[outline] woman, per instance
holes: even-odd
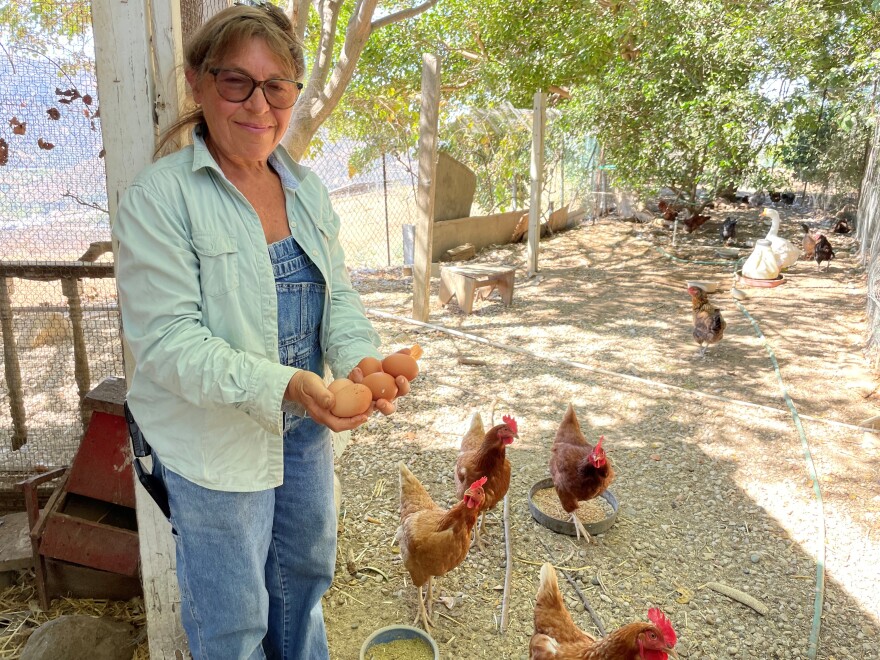
[[[362,377],[356,366],[365,356],[381,357],[379,341],[347,276],[338,239],[339,219],[331,208],[326,188],[310,170],[295,163],[279,144],[289,124],[304,72],[304,58],[290,22],[278,8],[266,6],[233,6],[215,15],[193,37],[186,50],[186,77],[199,108],[181,119],[163,139],[164,145],[183,129],[192,128],[193,144],[157,161],[138,176],[121,201],[112,233],[119,242],[117,276],[124,331],[136,362],[127,401],[154,453],[154,472],[166,485],[175,537],[183,622],[194,658],[329,658],[320,599],[331,583],[335,560],[336,529],[330,432],[356,428],[369,417],[337,418],[329,412],[335,399],[322,380],[326,363],[336,376]],[[380,399],[374,406],[385,415],[394,412],[394,404]],[[401,395],[408,392],[407,380],[398,378]]]

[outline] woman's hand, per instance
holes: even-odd
[[[371,414],[373,410],[377,410],[384,415],[392,415],[396,410],[396,404],[385,399],[378,399],[372,403],[371,407],[367,414]],[[398,390],[396,398],[407,395],[410,391],[410,383],[404,376],[398,376],[394,379]],[[359,367],[355,367],[350,373],[348,377],[352,382],[361,383],[365,376]],[[410,354],[410,349],[406,348],[399,351],[399,353]]]
[[[335,432],[351,430],[366,422],[373,407],[363,414],[348,418],[340,418],[332,414],[330,410],[335,403],[335,396],[326,387],[323,380],[312,372],[305,370],[299,370],[291,378],[285,392],[284,398],[298,403],[304,407],[308,415],[315,421]]]

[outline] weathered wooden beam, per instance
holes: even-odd
[[[14,333],[13,316],[8,282],[5,276],[0,276],[0,327],[2,331],[5,375],[9,394],[10,410],[13,426],[11,448],[16,451],[21,448],[27,441],[26,417],[23,398],[21,372]]]
[[[437,56],[424,53],[421,85],[420,132],[418,146],[418,170],[419,174],[417,200],[418,213],[415,225],[413,275],[413,319],[425,322],[429,317],[431,264],[434,216],[435,183],[438,153],[438,136],[440,85],[440,64]]]
[[[540,234],[539,224],[541,211],[541,201],[543,182],[544,158],[544,145],[546,94],[538,91],[534,96],[533,107],[532,138],[532,146],[530,166],[531,192],[529,213],[527,257],[528,269],[528,276],[532,278],[538,271],[538,261]]]
[[[88,425],[91,413],[83,408],[82,403],[90,389],[90,369],[88,359],[88,352],[83,327],[83,313],[81,299],[79,291],[79,279],[65,278],[62,282],[62,293],[67,298],[69,317],[71,322],[74,357],[74,374],[78,389],[82,427],[84,432]]]
[[[61,280],[73,278],[114,278],[114,265],[110,263],[95,263],[79,261],[54,261],[50,262],[28,261],[0,261],[0,278],[17,278],[42,281]]]

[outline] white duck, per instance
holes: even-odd
[[[772,250],[777,260],[780,269],[786,269],[795,263],[798,259],[800,255],[800,249],[791,242],[779,236],[778,232],[781,220],[777,211],[769,208],[764,208],[761,215],[771,219],[772,225],[766,236],[766,240],[770,241]]]

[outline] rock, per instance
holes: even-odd
[[[20,656],[21,660],[131,660],[135,646],[135,632],[133,626],[105,617],[95,617],[80,615],[63,615],[42,625],[31,634]]]

